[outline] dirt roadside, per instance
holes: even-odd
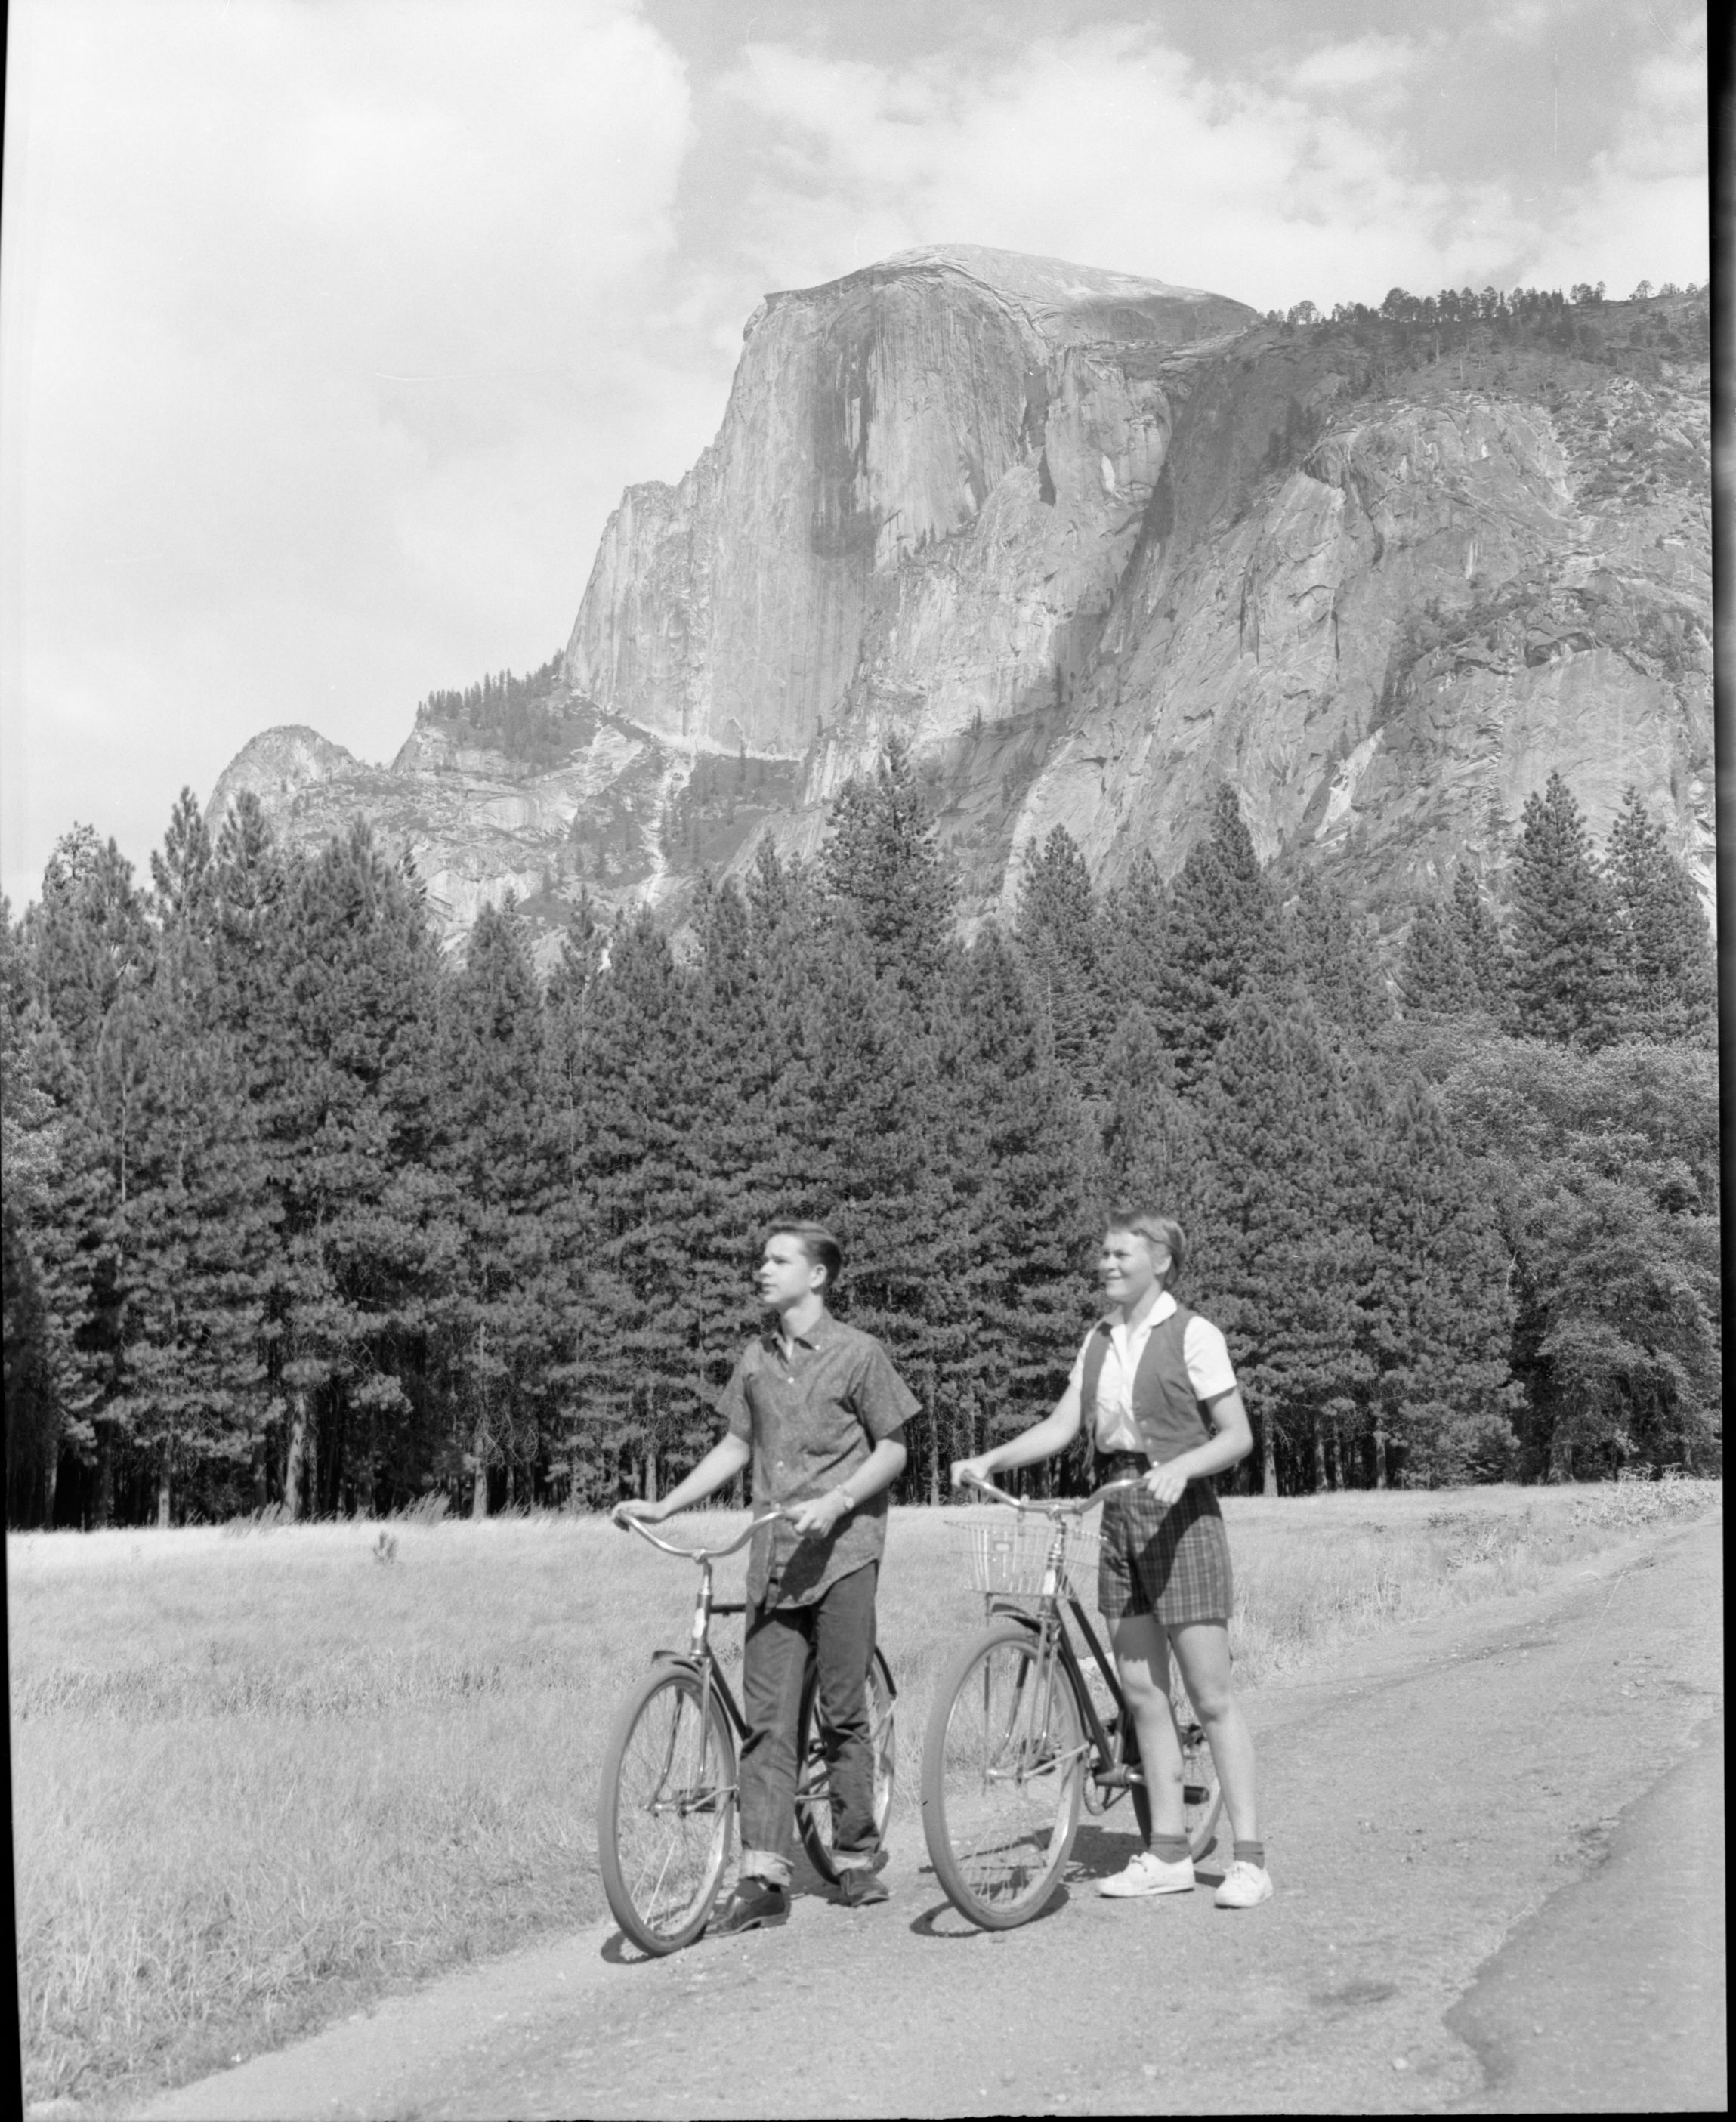
[[[1154,1903],[1106,1903],[1092,1886],[1133,1849],[1121,1809],[1081,1834],[1070,1888],[1041,1921],[991,1937],[963,1925],[934,1885],[910,1811],[890,1871],[891,1904],[851,1915],[805,1896],[785,1929],[635,1965],[601,1927],[398,1998],[294,2047],[166,2095],[140,2112],[157,2122],[254,2118],[1212,2113],[1482,2111],[1520,2091],[1511,2026],[1551,1994],[1550,2040],[1530,2060],[1547,2078],[1548,2053],[1585,2054],[1593,2031],[1616,2057],[1646,2039],[1645,1994],[1621,1977],[1630,1941],[1622,1897],[1653,1913],[1648,1980],[1676,1997],[1679,2018],[1723,2021],[1721,1869],[1697,1868],[1676,1840],[1668,1866],[1647,1858],[1648,1797],[1687,1764],[1722,1704],[1720,1519],[1611,1549],[1546,1592],[1397,1631],[1357,1648],[1333,1669],[1248,1696],[1262,1759],[1265,1821],[1278,1897],[1247,1915],[1215,1912],[1209,1892]],[[1551,1985],[1550,1968],[1565,1949],[1585,1979]],[[1676,1935],[1701,1941],[1691,1970],[1670,1965]],[[1716,1897],[1718,1966],[1707,1967],[1708,1896]],[[1595,1893],[1614,1836],[1613,1895]],[[905,1734],[904,1764],[913,1773],[919,1735]]]

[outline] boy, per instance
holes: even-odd
[[[901,1429],[919,1405],[876,1338],[832,1317],[825,1302],[843,1266],[838,1241],[817,1222],[779,1223],[765,1239],[756,1283],[777,1325],[746,1346],[721,1400],[728,1433],[660,1504],[625,1503],[619,1510],[657,1521],[714,1493],[751,1461],[756,1507],[780,1506],[793,1514],[756,1533],[749,1560],[742,1707],[749,1728],[740,1764],[741,1867],[737,1886],[712,1931],[730,1934],[785,1923],[788,1918],[800,1694],[811,1643],[817,1662],[819,1716],[835,1809],[833,1845],[840,1902],[858,1908],[888,1899],[877,1872],[884,1860],[873,1813],[873,1763],[866,1690],[874,1641],[876,1587],[885,1534],[888,1489],[906,1463]]]

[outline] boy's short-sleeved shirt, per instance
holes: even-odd
[[[896,1436],[920,1404],[899,1376],[878,1339],[823,1312],[807,1334],[796,1338],[788,1358],[775,1330],[748,1343],[723,1393],[720,1406],[730,1433],[751,1444],[755,1507],[800,1505],[842,1484],[882,1438]],[[761,1529],[752,1545],[747,1579],[749,1601],[774,1606],[811,1603],[836,1580],[879,1559],[883,1551],[889,1493],[884,1489],[845,1516],[831,1536],[798,1540],[786,1521]]]

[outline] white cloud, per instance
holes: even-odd
[[[746,235],[770,273],[778,261],[819,277],[913,243],[962,239],[1114,265],[1231,294],[1262,307],[1382,293],[1394,279],[1458,283],[1513,241],[1504,199],[1492,185],[1454,185],[1406,171],[1397,142],[1329,105],[1254,83],[1214,82],[1149,35],[1118,29],[1036,44],[986,78],[938,61],[898,72],[829,63],[776,47],[754,49],[729,86],[755,124],[775,143],[746,200]]]
[[[826,278],[915,243],[971,241],[1120,267],[1237,297],[1261,308],[1382,297],[1388,287],[1560,282],[1705,278],[1703,74],[1690,48],[1649,58],[1618,86],[1627,109],[1617,146],[1593,159],[1590,181],[1534,207],[1518,204],[1504,171],[1481,164],[1472,176],[1418,167],[1410,127],[1387,115],[1387,96],[1416,79],[1424,44],[1390,37],[1326,46],[1272,79],[1213,80],[1152,33],[1120,27],[1044,41],[986,74],[944,57],[898,69],[831,62],[779,46],[754,48],[725,86],[742,112],[746,155],[764,141],[744,193],[739,237],[770,286]]]
[[[395,747],[419,689],[545,656],[565,634],[603,516],[628,479],[681,469],[716,418],[714,379],[686,377],[642,330],[675,249],[674,195],[690,125],[688,87],[674,54],[617,0],[490,7],[346,0],[339,6],[38,0],[12,11],[0,409],[6,432],[0,675],[7,702],[4,853],[9,890],[28,889],[56,832],[87,816],[140,856],[184,779],[204,791],[245,739],[275,721],[309,720],[367,755]]]
[[[1334,94],[1387,86],[1411,75],[1425,58],[1425,47],[1412,40],[1389,36],[1369,35],[1341,44],[1319,47],[1286,71],[1284,79],[1290,88],[1304,91],[1323,91]]]
[[[1537,278],[1551,284],[1605,280],[1612,292],[1625,293],[1640,280],[1704,283],[1710,273],[1704,17],[1672,22],[1669,46],[1644,62],[1635,72],[1627,109],[1614,146],[1593,157],[1589,183],[1564,213],[1559,224],[1537,233]]]

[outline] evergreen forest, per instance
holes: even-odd
[[[1166,882],[1149,861],[1103,890],[1061,830],[1026,858],[1014,922],[960,936],[951,869],[910,760],[896,747],[838,797],[823,853],[803,867],[761,843],[745,877],[706,886],[675,937],[642,909],[606,923],[582,900],[545,974],[512,905],[483,912],[460,956],[440,952],[415,875],[358,824],[313,857],[286,854],[245,796],[213,838],[185,792],[145,882],[88,827],[65,835],[25,917],[0,924],[7,1482],[10,1523],[82,1526],[447,1508],[588,1507],[667,1488],[714,1440],[716,1397],[756,1316],[750,1276],[768,1218],[817,1215],[837,1229],[847,1257],[837,1308],[883,1337],[919,1399],[903,1498],[938,1501],[949,1462],[1046,1411],[1094,1315],[1093,1264],[1106,1204],[1132,1199],[1175,1213],[1192,1241],[1181,1296],[1224,1326],[1256,1427],[1256,1453],[1231,1479],[1268,1493],[1719,1465],[1719,1154],[1713,945],[1693,883],[1635,793],[1599,850],[1560,777],[1529,800],[1499,875],[1461,867],[1449,889],[1415,908],[1394,956],[1314,873],[1262,870],[1229,787],[1180,869]],[[456,702],[466,720],[526,701]],[[1034,1478],[1081,1480],[1083,1461]]]

